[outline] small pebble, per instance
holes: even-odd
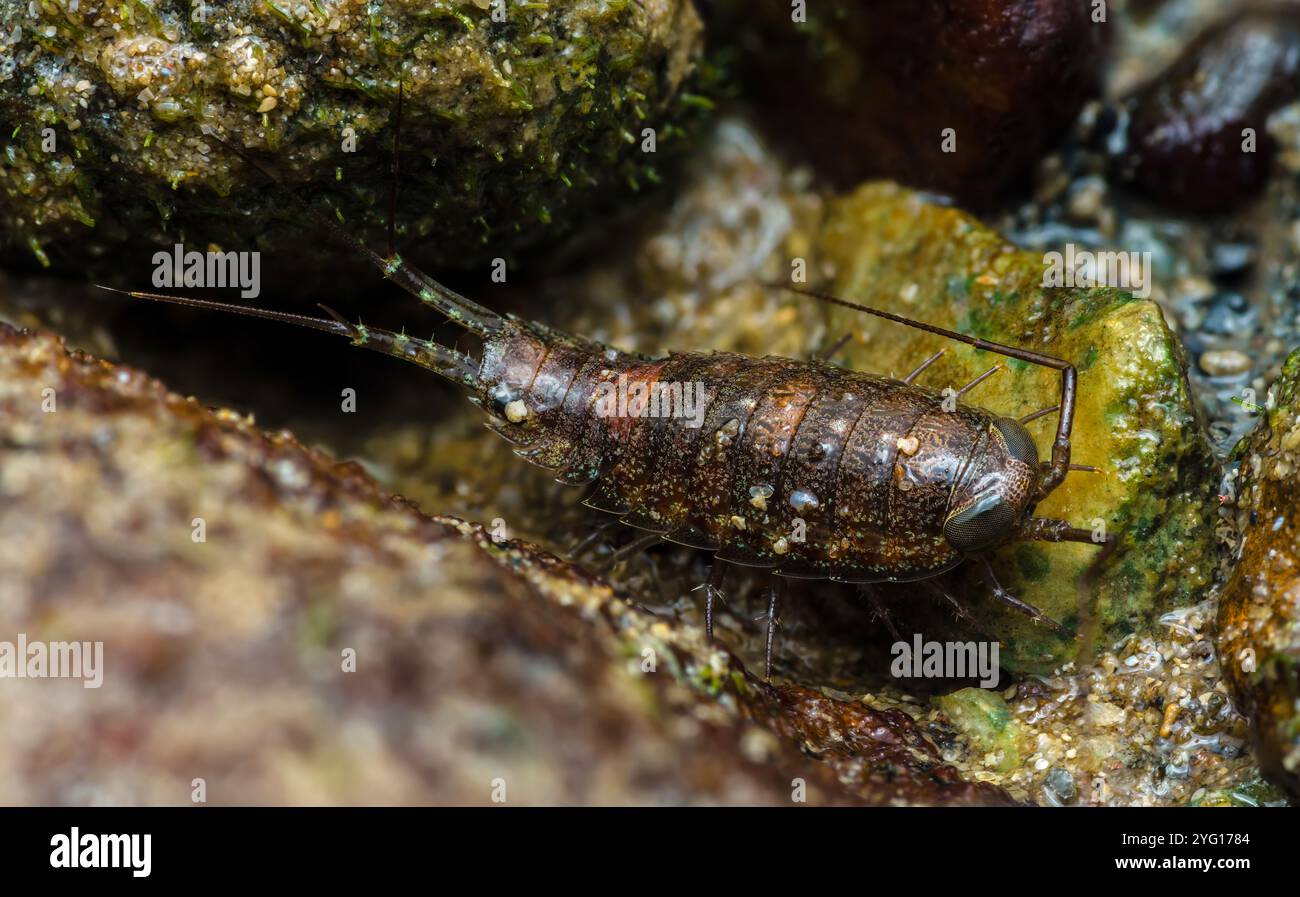
[[[1250,326],[1255,318],[1255,314],[1248,301],[1240,293],[1229,292],[1217,294],[1211,301],[1202,324],[1202,329],[1205,333],[1221,335],[1236,333]]]
[[[1071,220],[1082,223],[1096,222],[1103,209],[1106,197],[1104,180],[1096,177],[1090,177],[1082,180],[1075,188],[1068,199],[1067,210]]]
[[[1211,250],[1211,262],[1215,275],[1221,277],[1229,277],[1241,274],[1249,270],[1255,263],[1257,253],[1256,246],[1251,242],[1243,240],[1217,243]]]
[[[1066,769],[1059,767],[1053,767],[1046,777],[1045,786],[1049,788],[1062,803],[1069,803],[1075,800],[1078,795],[1077,787],[1073,775]]]
[[[1252,360],[1245,353],[1231,349],[1206,350],[1199,359],[1199,365],[1202,371],[1211,377],[1223,377],[1240,375],[1250,370],[1252,366]]]

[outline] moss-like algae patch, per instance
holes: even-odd
[[[868,184],[834,205],[822,232],[813,268],[837,295],[983,338],[1066,358],[1080,367],[1072,461],[1101,468],[1101,473],[1075,472],[1035,513],[1091,529],[1101,523],[1119,539],[1119,547],[1084,600],[1077,585],[1097,550],[1087,544],[1008,545],[997,552],[993,565],[1006,588],[1071,629],[1085,629],[1092,620],[1103,643],[1148,627],[1159,612],[1195,602],[1214,577],[1217,555],[1214,521],[1219,473],[1189,391],[1180,347],[1154,302],[1135,299],[1117,289],[1044,287],[1045,260],[1038,254],[1022,251],[965,213],[926,202],[921,196],[887,183]],[[845,354],[855,368],[901,377],[939,348],[946,353],[920,380],[925,386],[958,389],[997,362],[1005,369],[963,399],[1015,418],[1058,403],[1060,374],[837,307],[830,312],[832,332],[855,334]],[[981,599],[978,612],[985,625],[1003,641],[1003,664],[1013,670],[1043,672],[1075,657],[1077,644],[1017,613]],[[1055,415],[1030,424],[1043,458],[1049,457]],[[984,593],[971,583],[970,596]]]
[[[279,178],[339,208],[350,228],[381,244],[388,206],[390,150],[399,83],[404,97],[400,219],[407,248],[427,264],[464,266],[558,240],[590,215],[657,181],[694,103],[687,87],[700,46],[701,25],[690,0],[507,3],[495,10],[488,0],[363,3],[352,0],[238,0],[218,5],[142,0],[70,4],[1,0],[0,16],[0,243],[13,254],[82,270],[121,244],[170,244],[175,238],[237,250],[273,246],[296,253],[298,273],[332,254],[320,252],[321,234],[305,232],[300,212],[212,136],[257,153]],[[655,153],[646,152],[646,128],[654,129]],[[105,271],[122,262],[109,255]]]

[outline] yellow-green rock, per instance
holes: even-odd
[[[997,549],[992,565],[1006,589],[1082,636],[1072,640],[1014,611],[993,603],[972,569],[966,590],[983,625],[1002,640],[1002,665],[1017,672],[1045,671],[1075,658],[1093,633],[1102,644],[1151,625],[1158,613],[1194,602],[1213,581],[1217,560],[1215,513],[1219,472],[1190,393],[1181,349],[1156,303],[1110,288],[1044,287],[1045,257],[1019,249],[966,213],[926,202],[922,196],[888,183],[871,183],[835,203],[824,227],[809,271],[839,296],[968,334],[1062,357],[1076,364],[1079,372],[1078,404],[1073,433],[1073,462],[1100,467],[1101,473],[1075,472],[1035,512],[1091,529],[1100,521],[1118,538],[1118,549],[1089,589],[1079,583],[1097,549],[1088,544],[1016,543]],[[855,334],[844,355],[855,369],[902,377],[939,348],[946,353],[918,382],[934,389],[959,388],[997,362],[1005,368],[962,399],[1016,418],[1058,403],[1060,374],[842,308],[830,310],[832,332]],[[1055,415],[1028,424],[1043,458],[1049,458]]]

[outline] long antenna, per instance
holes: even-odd
[[[221,311],[301,326],[353,339],[353,329],[351,325],[334,320],[330,320],[276,311],[254,308],[237,304],[204,300],[165,294],[124,290],[97,284],[97,288],[136,298],[190,307]]]
[[[156,293],[124,290],[98,285],[102,289],[140,299],[235,314],[296,325],[349,338],[353,344],[416,364],[465,386],[473,387],[477,385],[478,364],[469,356],[436,343],[385,330],[347,321],[327,306],[319,306],[332,316],[327,319],[256,308],[235,304]]]
[[[203,132],[279,187],[341,245],[351,248],[365,257],[389,279],[427,305],[432,306],[451,320],[480,336],[489,336],[505,326],[505,321],[500,315],[452,290],[403,260],[395,251],[385,259],[345,229],[335,220],[318,209],[250,154],[221,137],[211,127],[205,127]]]

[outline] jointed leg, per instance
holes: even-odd
[[[957,618],[980,634],[988,635],[986,631],[957,598],[935,580],[925,580],[921,583],[929,591],[945,601],[953,610]]]
[[[1118,543],[1114,535],[1107,532],[1100,536],[1092,530],[1074,527],[1066,521],[1049,518],[1037,518],[1031,517],[1022,523],[1020,529],[1021,539],[1054,542],[1073,542],[1093,544],[1101,549],[1093,558],[1082,577],[1083,582],[1091,582],[1105,563],[1118,548]]]
[[[722,598],[721,586],[726,574],[726,562],[715,560],[712,565],[707,582],[702,587],[705,592],[705,621],[706,637],[708,641],[712,642],[714,638],[714,606],[715,598]]]
[[[998,581],[987,559],[979,558],[984,577],[993,597],[998,601],[1030,617],[1037,622],[1045,624],[1060,633],[1069,636],[1074,634],[1054,620],[1046,616],[1033,606],[1017,598],[1006,591]]]
[[[1113,535],[1106,533],[1099,538],[1092,530],[1075,527],[1066,521],[1050,518],[1030,517],[1022,522],[1019,529],[1020,539],[1053,542],[1070,542],[1089,543],[1102,547],[1104,551],[1114,545],[1115,540]]]
[[[846,333],[827,349],[814,355],[814,360],[829,362],[843,347],[852,337],[852,333]]]
[[[785,591],[786,582],[783,577],[772,575],[769,590],[769,604],[767,616],[764,676],[765,681],[770,680],[778,604]]]
[[[896,642],[901,642],[903,639],[892,618],[887,608],[881,600],[876,589],[870,583],[860,583],[859,591],[871,605],[876,619],[882,622]]]

